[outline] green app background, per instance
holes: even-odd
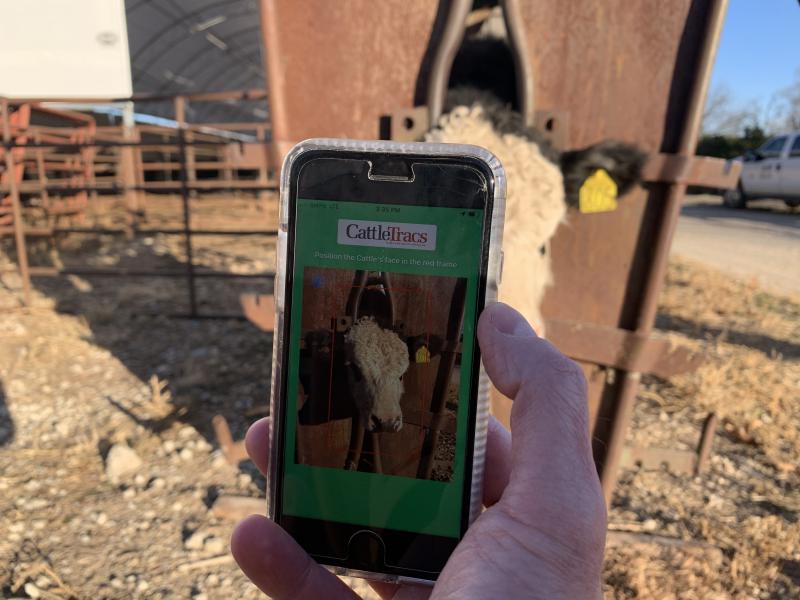
[[[282,500],[283,512],[289,515],[458,538],[460,533],[470,390],[478,277],[480,267],[483,225],[483,210],[473,210],[467,215],[463,209],[321,201],[298,199],[294,258],[293,309],[290,321],[289,358],[286,405],[284,475]],[[298,376],[303,287],[303,271],[304,267],[322,267],[376,270],[467,278],[456,436],[456,452],[451,482],[444,482],[301,465],[294,462],[297,415]],[[337,221],[341,218],[402,223],[433,224],[437,225],[437,245],[434,251],[341,245],[337,244]],[[314,252],[340,254],[340,259],[326,259],[316,256]],[[457,264],[452,267],[436,267],[436,261]],[[356,260],[366,256],[370,261]]]

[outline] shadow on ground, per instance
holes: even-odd
[[[711,326],[706,324],[692,321],[671,315],[661,313],[657,315],[655,327],[659,329],[679,332],[699,340],[720,339],[730,343],[749,347],[760,351],[769,356],[776,354],[782,355],[784,359],[795,360],[800,359],[800,344],[757,333],[739,331],[732,329]]]
[[[797,230],[800,234],[800,210],[788,208],[782,203],[768,202],[770,203],[752,205],[745,209],[733,209],[718,205],[706,203],[686,203],[681,210],[681,216],[705,220],[716,219],[729,219],[751,222],[757,222],[779,227],[792,231]]]
[[[2,382],[0,382],[0,447],[10,443],[14,440],[15,428],[14,423],[9,411],[6,401],[4,389]]]
[[[146,418],[125,398],[106,397],[108,402],[138,423],[157,433],[177,422],[187,423],[197,429],[213,446],[218,445],[211,426],[211,418],[219,413],[228,420],[235,439],[241,438],[255,417],[250,414],[255,407],[267,405],[269,395],[272,337],[241,318],[239,295],[245,292],[272,293],[272,280],[216,278],[225,271],[197,267],[202,276],[197,278],[197,303],[200,314],[217,316],[213,318],[186,319],[189,308],[189,294],[185,277],[150,276],[34,278],[34,288],[55,301],[55,310],[61,314],[81,315],[91,330],[91,343],[106,349],[145,384],[154,375],[167,382],[172,398],[169,415],[158,419]],[[101,255],[115,261],[114,268],[135,270],[156,269],[162,272],[184,273],[187,264],[138,240],[105,250]],[[87,266],[85,261],[97,258],[97,246],[83,246],[60,252],[65,265]],[[240,316],[235,318],[217,318],[224,314]]]

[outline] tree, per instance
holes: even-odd
[[[734,104],[733,96],[728,85],[722,84],[717,86],[709,93],[704,110],[701,128],[701,132],[703,136],[719,135],[724,136],[740,136],[746,127],[758,126],[759,120],[758,116],[759,106],[747,107],[739,107]]]
[[[703,135],[700,139],[696,150],[696,154],[706,156],[728,159],[742,156],[746,151],[755,149],[762,145],[767,139],[766,133],[759,126],[755,125],[749,127],[745,127],[743,135],[739,136],[727,136],[718,134],[708,135]]]
[[[781,130],[791,130],[800,129],[800,68],[798,68],[795,74],[795,82],[779,91],[776,95],[779,114],[778,123]]]

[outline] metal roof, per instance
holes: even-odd
[[[245,89],[264,89],[266,85],[263,62],[259,4],[257,0],[125,0],[128,33],[134,94],[174,94],[227,91]],[[194,122],[263,121],[267,118],[266,101],[196,103],[187,105],[187,119]],[[136,111],[167,117],[174,117],[170,103],[137,103]]]

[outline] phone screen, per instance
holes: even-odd
[[[437,180],[437,164],[425,178],[426,165],[417,164],[417,182],[377,182],[373,187],[365,175],[361,184],[297,186],[293,200],[294,229],[287,294],[291,299],[287,325],[287,351],[280,486],[278,490],[279,520],[314,556],[340,560],[353,559],[352,537],[363,530],[380,539],[380,556],[362,557],[362,569],[383,561],[387,569],[437,572],[464,531],[468,511],[478,363],[475,333],[477,315],[483,301],[482,280],[485,276],[487,212],[485,182],[476,170],[468,171],[478,184],[476,198],[446,194],[447,182]],[[449,165],[448,176],[463,177],[465,166]],[[430,193],[432,206],[426,203],[426,188]]]

